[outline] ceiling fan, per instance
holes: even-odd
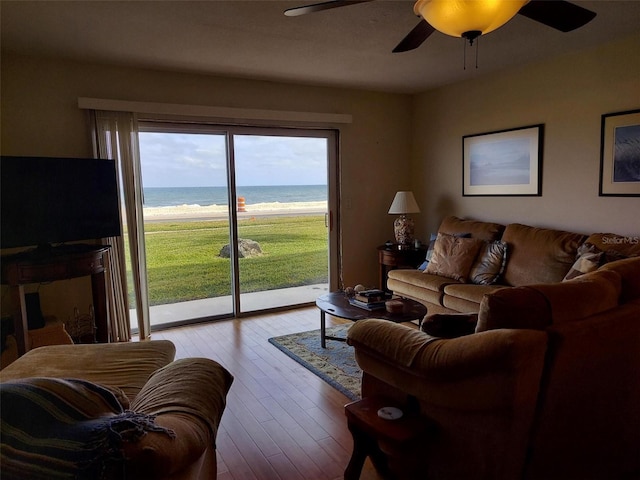
[[[423,18],[393,50],[393,53],[410,51],[418,47],[436,30],[451,36],[466,38],[472,45],[476,38],[502,26],[517,14],[519,14],[562,32],[569,32],[585,25],[596,16],[595,12],[564,0],[504,0],[496,2],[495,0],[418,0],[414,6],[414,13]],[[374,0],[330,0],[322,2],[288,9],[283,13],[287,16],[297,16],[350,5],[369,2]]]

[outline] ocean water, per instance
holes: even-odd
[[[144,189],[144,207],[163,207],[189,205],[209,206],[214,205],[228,205],[228,195],[226,187],[150,187]],[[246,205],[275,202],[286,203],[327,201],[327,185],[288,185],[286,186],[237,186],[237,197],[244,197]]]

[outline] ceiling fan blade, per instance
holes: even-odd
[[[536,21],[563,32],[569,32],[583,26],[592,20],[596,15],[596,13],[575,4],[562,0],[531,0],[520,9],[518,13]]]
[[[284,11],[285,16],[298,16],[310,13],[356,4],[369,2],[374,0],[331,0],[323,2],[288,9]]]
[[[422,19],[392,51],[394,53],[404,52],[412,50],[420,46],[435,30],[432,26],[423,19]]]

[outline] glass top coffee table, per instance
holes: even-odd
[[[317,306],[320,310],[321,332],[321,347],[326,349],[326,339],[342,341],[345,339],[326,335],[326,314],[353,321],[369,318],[383,319],[398,323],[407,322],[418,320],[418,326],[420,327],[423,320],[427,313],[427,308],[422,304],[414,300],[401,298],[393,298],[404,303],[404,308],[402,313],[390,313],[384,308],[372,310],[367,310],[350,304],[347,296],[341,292],[333,292],[318,297],[316,301]]]

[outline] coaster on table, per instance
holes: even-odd
[[[387,420],[397,420],[403,416],[403,412],[399,408],[393,407],[384,407],[379,409],[377,413],[380,418]]]

